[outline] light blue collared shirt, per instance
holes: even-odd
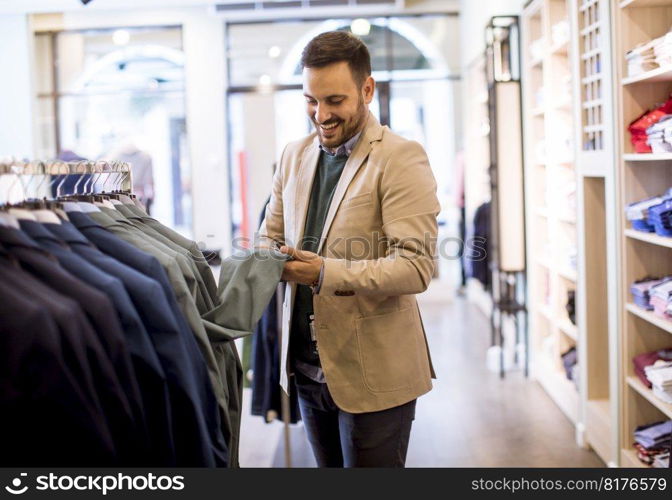
[[[361,131],[339,146],[335,150],[332,148],[327,148],[320,143],[320,149],[326,153],[332,156],[343,155],[350,156],[360,137],[363,131]]]

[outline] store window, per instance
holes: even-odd
[[[35,62],[37,73],[37,101],[39,113],[38,140],[38,156],[44,158],[79,159],[117,159],[127,161],[133,165],[134,192],[148,205],[152,215],[190,236],[192,223],[190,169],[186,145],[184,78],[184,58],[181,29],[177,27],[114,29],[37,33],[35,41]]]
[[[227,28],[229,90],[228,102],[232,229],[233,237],[251,238],[258,226],[262,211],[269,196],[274,164],[278,160],[285,145],[310,133],[312,126],[304,111],[305,105],[302,93],[300,55],[307,42],[321,32],[333,30],[348,30],[360,36],[368,46],[372,59],[373,76],[377,83],[375,98],[369,108],[381,122],[403,136],[420,142],[426,149],[439,185],[439,195],[443,204],[448,208],[453,191],[455,144],[457,122],[455,104],[456,82],[459,78],[458,17],[449,15],[425,15],[356,19],[338,19],[229,24]],[[445,222],[451,219],[450,209],[440,215]]]

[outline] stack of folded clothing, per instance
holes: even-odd
[[[564,19],[551,26],[551,34],[552,40],[554,45],[559,45],[568,41],[570,34],[570,28],[568,20]]]
[[[647,111],[634,120],[628,127],[631,137],[631,142],[636,153],[652,153],[651,146],[648,144],[647,129],[658,122],[667,115],[672,113],[672,99],[668,98],[666,102],[654,109]]]
[[[655,284],[649,288],[649,303],[656,315],[669,320],[671,316],[667,313],[668,307],[672,299],[672,279],[666,278],[662,282]]]
[[[627,205],[626,210],[626,216],[627,220],[631,221],[633,229],[646,232],[654,232],[655,230],[654,225],[648,221],[648,208],[661,204],[666,199],[662,197],[654,197]]]
[[[647,42],[638,45],[626,53],[627,69],[628,76],[636,76],[642,73],[655,69],[659,66],[655,57],[653,42]]]
[[[652,467],[657,468],[670,468],[670,452],[668,451],[659,454],[655,456],[654,463],[653,461]]]
[[[540,38],[530,43],[530,53],[534,60],[538,60],[543,57],[544,49],[544,39]]]
[[[652,125],[646,130],[647,138],[647,144],[650,146],[653,153],[665,153],[672,152],[672,115],[665,115],[656,123]]]
[[[651,382],[654,395],[663,401],[669,404],[672,404],[672,362],[659,360],[652,365],[645,367],[645,372],[647,379]]]
[[[569,380],[573,380],[576,373],[575,369],[574,369],[578,362],[578,355],[576,347],[571,347],[568,351],[561,355],[563,365],[566,375]]]
[[[672,444],[672,420],[664,421],[637,427],[634,432],[635,447],[640,461],[648,465],[654,465],[660,467],[667,467],[669,463],[669,451]],[[667,456],[667,462],[664,460]]]
[[[657,65],[661,67],[672,64],[672,32],[669,32],[664,35],[651,41],[650,44],[654,54]]]
[[[634,372],[641,382],[649,388],[652,388],[652,382],[646,377],[645,367],[653,365],[660,360],[667,362],[672,361],[672,347],[670,348],[662,349],[637,355],[633,358]]]
[[[648,223],[653,225],[654,231],[661,236],[672,237],[672,199],[667,198],[659,204],[649,207],[648,212]]]
[[[654,308],[650,301],[651,299],[650,292],[652,287],[660,284],[669,279],[670,278],[657,278],[647,277],[633,283],[630,288],[634,303],[640,307],[647,310],[654,310]]]

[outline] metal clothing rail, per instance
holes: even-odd
[[[98,180],[104,175],[105,179],[102,186],[103,191],[114,175],[112,188],[132,192],[132,168],[130,163],[113,160],[87,160],[67,162],[59,160],[41,161],[24,161],[16,160],[4,161],[0,160],[0,176],[7,175],[15,175],[22,185],[21,176],[51,176],[62,177],[57,187],[57,194],[61,195],[60,190],[67,176],[76,175],[82,176],[87,175],[93,176],[84,184],[94,190]],[[79,178],[75,186],[75,191],[81,181]]]

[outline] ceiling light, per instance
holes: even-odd
[[[260,76],[259,81],[259,85],[265,87],[270,86],[272,81],[271,76],[267,74],[264,74]]]
[[[115,45],[125,45],[129,42],[130,38],[130,33],[126,30],[120,29],[114,31],[112,37],[113,41]]]
[[[268,55],[271,58],[276,58],[280,56],[281,50],[279,46],[273,46],[269,48]]]
[[[363,18],[359,18],[352,21],[351,25],[351,29],[352,33],[358,36],[366,36],[370,33],[371,25],[369,21]]]

